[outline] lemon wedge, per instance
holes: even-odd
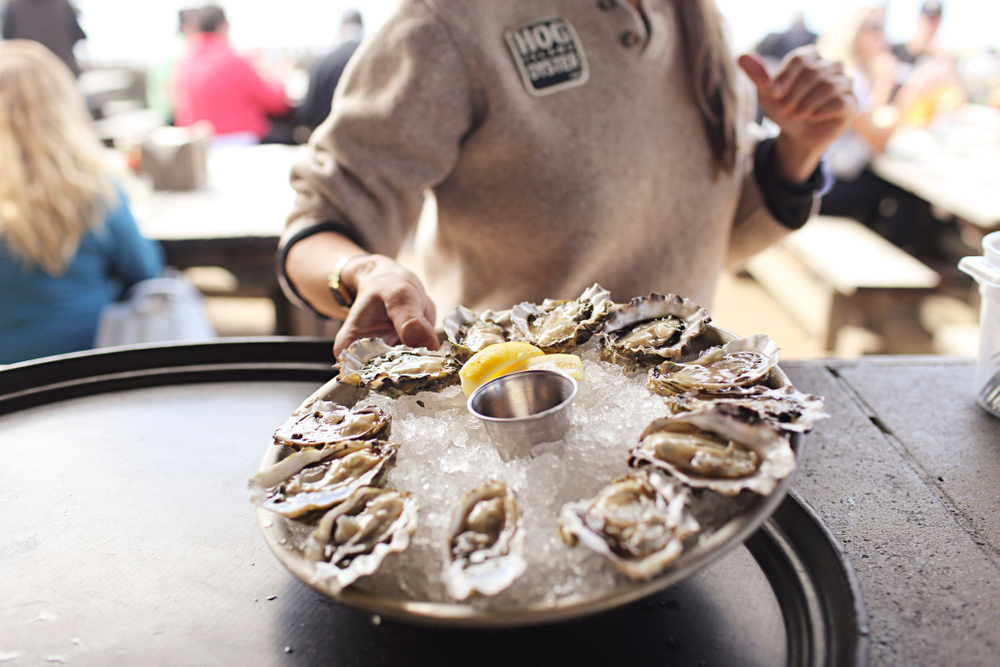
[[[509,372],[516,370],[540,369],[549,370],[560,371],[569,375],[579,381],[584,381],[584,373],[583,364],[581,358],[572,354],[548,354],[550,355],[537,356],[529,358],[519,364],[523,367],[513,369]]]
[[[463,391],[467,397],[480,386],[494,378],[512,371],[514,367],[528,358],[545,355],[540,349],[526,342],[512,341],[490,345],[475,353],[463,366],[459,373]]]

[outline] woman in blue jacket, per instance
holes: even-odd
[[[114,186],[88,115],[70,70],[43,46],[26,40],[0,41],[0,364],[92,348],[101,310],[134,283],[160,275],[163,264],[161,248],[140,235],[123,193]]]

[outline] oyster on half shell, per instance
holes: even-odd
[[[526,570],[526,562],[521,554],[523,538],[517,506],[513,495],[503,482],[491,480],[465,494],[456,506],[449,531],[449,563],[442,576],[450,596],[457,600],[464,600],[474,592],[488,596],[495,595],[510,586]]]
[[[349,441],[351,448],[340,446],[303,449],[257,473],[250,480],[251,500],[254,504],[289,518],[297,517],[314,510],[327,509],[342,502],[359,488],[381,485],[390,468],[394,465],[399,444],[382,441]]]
[[[778,346],[764,334],[756,335],[731,341],[720,347],[712,348],[693,361],[686,363],[667,361],[651,369],[648,375],[647,387],[655,393],[662,395],[680,394],[689,391],[724,391],[756,384],[763,381],[777,364],[779,351]]]
[[[702,410],[653,421],[640,437],[640,443],[631,450],[630,464],[636,467],[648,464],[663,469],[690,487],[706,488],[733,497],[746,488],[764,497],[771,494],[780,480],[788,476],[795,468],[795,456],[787,438],[759,419],[746,420],[713,407]]]
[[[460,305],[443,319],[442,325],[451,344],[453,355],[465,361],[474,354],[487,346],[505,342],[511,338],[512,326],[510,310],[497,312],[487,310],[480,314]]]
[[[648,296],[635,298],[615,310],[609,315],[599,333],[602,360],[629,366],[658,363],[666,359],[678,359],[693,339],[703,333],[711,319],[707,311],[688,299],[672,294],[665,295],[653,293]]]
[[[559,534],[562,540],[573,547],[580,543],[612,562],[618,570],[633,580],[648,579],[660,573],[675,561],[683,551],[683,541],[700,530],[699,524],[687,507],[688,490],[654,469],[640,469],[611,482],[593,498],[565,504],[560,511]]]
[[[461,382],[458,373],[462,364],[443,346],[441,350],[433,351],[426,348],[412,348],[403,345],[389,346],[379,338],[364,338],[356,341],[342,352],[335,367],[339,372],[337,380],[342,383],[363,387],[393,397],[425,391],[436,391]]]
[[[567,352],[586,342],[603,323],[613,305],[608,291],[595,284],[584,291],[578,299],[567,301],[545,299],[541,305],[524,302],[513,307],[511,311],[511,319],[519,334],[518,338],[534,345],[547,353]]]
[[[305,407],[295,411],[274,433],[274,441],[279,444],[287,445],[298,448],[305,447],[326,447],[355,440],[384,439],[390,434],[390,417],[378,406],[357,406],[350,408],[331,401],[317,400]]]
[[[388,554],[402,552],[408,548],[411,538],[417,527],[419,504],[409,493],[402,493],[389,489],[361,487],[342,503],[325,514],[307,540],[304,551],[305,558],[316,563],[311,582],[324,581],[337,593],[361,577],[373,574]]]
[[[816,421],[830,417],[823,410],[824,400],[820,397],[800,392],[790,385],[779,388],[774,388],[758,385],[741,391],[703,392],[694,391],[665,397],[666,406],[674,415],[705,409],[709,406],[729,410],[731,415],[752,414],[766,421],[778,430],[802,433],[807,433],[813,429]]]

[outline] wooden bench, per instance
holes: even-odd
[[[911,309],[942,281],[938,273],[853,219],[816,216],[804,227],[750,260],[745,269],[808,331],[824,340],[827,351],[835,351],[838,332],[844,325],[851,324],[879,330],[882,322],[906,309]]]

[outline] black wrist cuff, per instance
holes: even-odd
[[[802,227],[812,214],[816,198],[826,187],[828,178],[822,163],[803,184],[789,182],[778,175],[774,162],[775,139],[764,139],[757,144],[754,156],[754,174],[766,204],[773,217],[784,226],[794,230]]]
[[[276,261],[276,269],[280,285],[290,300],[311,310],[319,316],[325,319],[331,319],[326,315],[320,312],[303,298],[287,275],[285,266],[289,249],[296,243],[315,234],[327,232],[334,232],[353,240],[351,234],[340,224],[328,221],[305,226],[286,238],[282,239],[277,252]]]

